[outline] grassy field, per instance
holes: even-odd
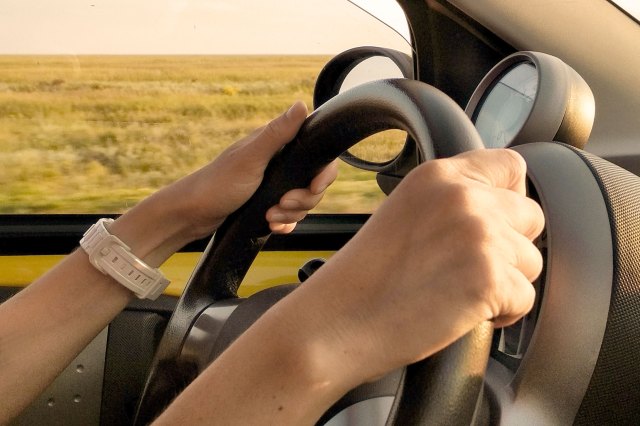
[[[0,56],[0,213],[89,213],[122,212],[156,189],[194,170],[212,159],[228,145],[283,111],[295,100],[302,98],[310,107],[315,77],[329,58],[314,56],[228,56]],[[342,164],[339,177],[317,212],[365,212],[373,210],[382,197],[371,173],[360,171]]]

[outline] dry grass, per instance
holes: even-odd
[[[121,212],[158,188],[194,170],[214,157],[228,145],[283,111],[295,100],[301,99],[310,105],[315,78],[328,58],[313,56],[38,56],[0,56],[0,213],[90,213]],[[372,174],[341,165],[341,176],[319,208],[320,212],[365,212],[373,210],[382,197]]]

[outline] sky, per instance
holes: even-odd
[[[179,0],[0,0],[0,54],[334,54],[352,47],[362,45],[377,45],[408,51],[409,47],[400,36],[346,0]],[[394,0],[354,0],[366,4],[397,26],[401,26],[406,38],[408,31],[401,10]]]

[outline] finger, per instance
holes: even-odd
[[[278,205],[281,209],[290,210],[310,210],[317,206],[324,196],[324,193],[314,194],[310,189],[295,189],[286,193],[281,199]]]
[[[323,197],[326,189],[330,184],[334,182],[337,176],[337,159],[326,166],[312,181],[308,189],[294,189],[286,193],[281,197],[279,205],[282,209],[299,210],[310,210],[317,206]]]
[[[486,149],[466,152],[451,158],[452,163],[458,172],[469,178],[486,184],[493,187],[508,189],[517,192],[522,195],[526,195],[526,163],[521,155],[515,151],[508,149]]]
[[[528,240],[532,241],[539,236],[544,228],[545,220],[542,209],[538,203],[529,198],[508,190],[499,190],[499,201],[495,202],[492,210],[497,213],[501,214],[505,221],[509,224],[512,229],[526,237]]]
[[[299,101],[290,107],[288,111],[280,116],[269,122],[256,136],[253,144],[257,156],[267,162],[285,145],[294,138],[307,115],[307,107],[303,102]]]
[[[267,221],[271,223],[280,224],[289,224],[293,223],[298,222],[304,218],[308,213],[308,210],[289,210],[283,209],[278,206],[274,206],[267,211],[266,216]]]
[[[270,228],[273,233],[282,234],[287,234],[293,231],[298,223],[290,223],[286,224],[280,223],[270,223]]]
[[[529,282],[533,282],[541,273],[543,265],[543,259],[539,250],[529,239],[518,233],[511,233],[510,255],[512,259],[511,263],[516,269],[520,271]]]
[[[508,268],[505,273],[505,280],[507,284],[502,287],[501,292],[502,300],[500,305],[499,312],[493,319],[495,328],[505,327],[514,323],[530,311],[535,300],[535,290],[533,286],[521,272],[515,268]]]
[[[309,187],[310,191],[314,194],[322,194],[327,188],[330,185],[334,182],[337,177],[338,171],[338,163],[337,159],[327,165],[312,181]]]

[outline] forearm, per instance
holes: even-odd
[[[329,350],[324,333],[318,335],[317,330],[324,329],[318,322],[321,318],[310,313],[315,309],[309,304],[299,304],[288,298],[274,307],[235,342],[182,393],[154,424],[159,425],[183,424],[198,425],[229,424],[256,425],[261,424],[296,425],[313,424],[329,406],[347,392],[352,385],[340,372],[340,366],[332,362],[333,347]]]
[[[0,425],[15,416],[31,402],[106,325],[128,302],[132,296],[130,292],[93,268],[84,252],[76,251],[44,276],[0,307],[0,377]]]
[[[15,416],[43,391],[68,364],[126,305],[133,297],[132,293],[108,276],[101,273],[89,262],[87,254],[79,248],[54,268],[17,295],[0,306],[0,425]],[[172,228],[177,220],[155,206],[156,201],[150,200],[135,208],[112,224],[110,232],[117,236],[132,248],[133,253],[155,267],[184,243],[175,237]]]
[[[378,373],[363,365],[362,360],[372,358],[368,339],[353,335],[351,321],[360,316],[360,312],[345,306],[337,295],[347,288],[359,289],[366,284],[366,277],[341,262],[336,262],[332,259],[300,287],[270,309],[242,335],[182,393],[157,421],[157,425],[184,424],[196,425],[259,424],[294,425],[314,424],[329,407],[351,389]]]
[[[0,423],[4,423],[28,404],[126,305],[132,297],[130,292],[94,268],[83,251],[79,250],[67,258],[46,275],[0,307]],[[191,241],[211,234],[226,218],[249,199],[262,181],[264,171],[270,160],[287,143],[292,140],[306,117],[307,111],[303,103],[298,103],[268,125],[227,148],[215,161],[148,198],[110,225],[109,231],[129,246],[132,252],[152,267],[158,266],[176,251]],[[308,188],[297,188],[285,194],[278,205],[272,206],[265,215],[273,232],[287,233],[321,200],[325,188],[336,178],[336,164],[332,163],[315,177]]]
[[[494,319],[497,324],[510,324],[529,310],[535,297],[530,282],[541,270],[542,258],[531,242],[542,230],[544,218],[538,205],[524,197],[525,164],[511,151],[486,150],[449,160],[429,163],[409,174],[355,236],[321,268],[296,290],[269,310],[195,381],[187,389],[158,420],[158,424],[311,424],[350,388],[401,366],[419,361],[452,343],[483,321]]]

